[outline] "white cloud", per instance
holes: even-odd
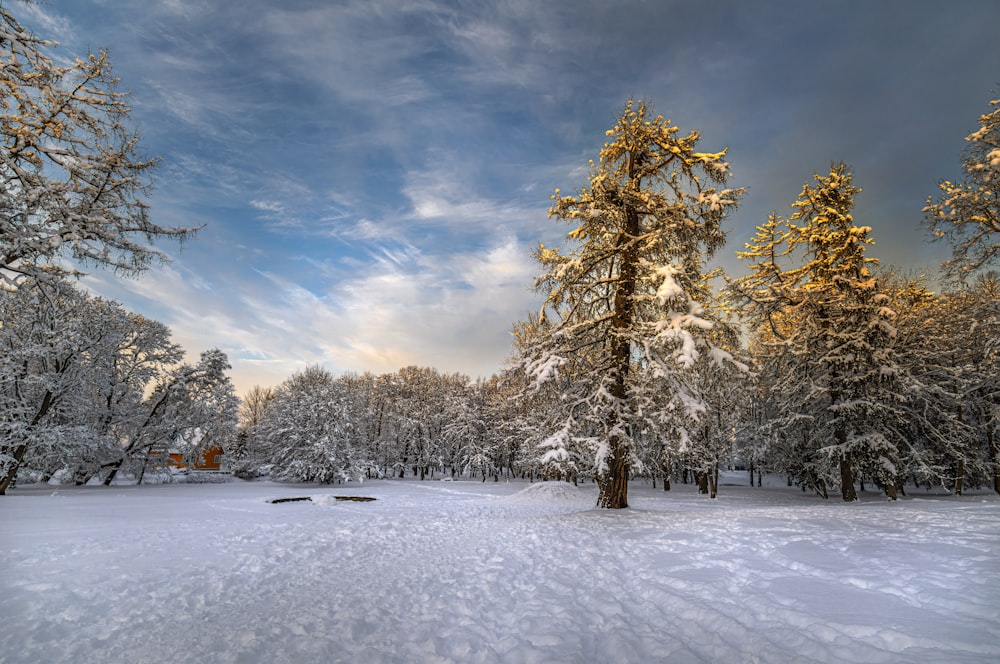
[[[26,2],[17,4],[15,15],[23,25],[27,26],[37,32],[46,33],[61,42],[67,42],[73,40],[76,35],[71,22],[65,17],[57,13],[46,11],[41,3]]]
[[[285,210],[285,206],[281,202],[266,200],[251,200],[249,203],[253,208],[261,211],[279,214],[283,214]]]
[[[187,349],[191,361],[207,348],[218,347],[229,355],[237,388],[243,392],[254,384],[275,385],[308,365],[321,364],[336,372],[357,371],[390,372],[411,364],[486,376],[498,370],[511,350],[508,333],[513,323],[537,306],[529,288],[535,270],[525,247],[511,239],[477,251],[430,257],[415,250],[387,251],[378,259],[357,267],[353,276],[316,293],[287,275],[259,271],[253,274],[201,275],[185,265],[182,256],[134,281],[118,281],[99,271],[85,278],[85,285],[171,327],[175,340]]]

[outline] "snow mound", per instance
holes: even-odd
[[[591,502],[591,497],[572,484],[564,481],[546,481],[532,484],[520,491],[505,498],[507,502],[522,503],[587,503]]]

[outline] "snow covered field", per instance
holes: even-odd
[[[918,494],[890,505],[869,492],[861,504],[844,505],[783,488],[724,487],[717,502],[695,494],[688,485],[668,493],[632,484],[629,511],[593,510],[597,492],[589,486],[395,480],[328,487],[241,482],[108,488],[27,486],[0,499],[0,662],[13,663],[264,662],[852,662],[1000,662],[1000,499],[988,494],[955,498]],[[378,499],[367,503],[333,501],[333,495],[367,495]],[[314,501],[271,504],[267,499],[307,495]]]

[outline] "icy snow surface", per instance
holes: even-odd
[[[19,487],[0,499],[0,657],[3,663],[274,662],[838,662],[1000,662],[1000,501],[988,494],[958,498],[922,494],[890,504],[870,493],[858,504],[846,505],[783,488],[725,486],[715,502],[682,485],[669,493],[632,484],[629,511],[598,511],[594,486],[392,480],[328,487],[241,482],[131,487]],[[329,500],[328,496],[354,494],[378,498],[368,503]],[[269,504],[268,499],[307,495],[316,501]]]

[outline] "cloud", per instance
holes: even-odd
[[[266,212],[270,212],[278,214],[282,214],[285,209],[284,205],[280,202],[263,200],[252,200],[248,203],[255,209]]]
[[[454,252],[445,260],[423,254],[414,248],[401,252],[387,251],[367,263],[356,265],[353,275],[314,291],[288,275],[259,270],[249,273],[232,271],[203,276],[180,255],[172,263],[136,280],[118,281],[104,273],[94,273],[84,279],[86,287],[123,302],[129,308],[167,324],[192,361],[202,351],[215,346],[226,352],[233,366],[232,375],[240,392],[255,384],[274,385],[307,366],[320,363],[336,372],[357,371],[390,372],[411,364],[482,376],[497,372],[511,350],[509,332],[511,324],[538,306],[529,288],[535,269],[523,245],[510,238],[480,251]]]

